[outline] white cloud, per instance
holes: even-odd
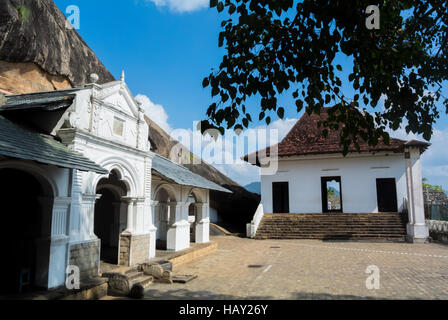
[[[181,13],[186,12],[191,12],[205,8],[209,6],[209,0],[145,0],[153,3],[158,7],[168,7],[170,11]]]
[[[288,118],[284,119],[279,119],[271,123],[268,127],[268,129],[277,129],[278,131],[278,136],[280,141],[285,137],[296,123],[297,123],[298,119],[296,118]],[[260,126],[256,128],[265,128],[265,126]]]
[[[139,94],[135,97],[136,101],[141,103],[145,111],[145,114],[153,121],[157,124],[164,130],[168,133],[172,132],[172,128],[168,122],[168,116],[163,106],[162,105],[153,103],[147,96],[142,94]]]

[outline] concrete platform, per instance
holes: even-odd
[[[193,260],[209,254],[217,250],[218,246],[217,242],[210,241],[212,242],[202,244],[192,243],[190,248],[180,251],[176,252],[172,252],[164,250],[157,250],[156,257],[149,261],[152,262],[163,260],[170,261],[173,266],[173,271],[182,264],[187,263]]]

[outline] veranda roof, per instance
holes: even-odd
[[[205,178],[199,175],[192,172],[186,168],[171,161],[155,153],[152,163],[152,169],[164,177],[173,182],[177,184],[182,185],[196,187],[206,189],[219,191],[228,193],[232,193],[232,192]]]
[[[14,123],[6,118],[0,115],[0,155],[26,160],[30,160],[45,164],[66,168],[75,169],[83,171],[90,171],[102,174],[108,173],[108,171],[89,159],[80,154],[69,149],[61,143],[55,140],[50,136],[44,135],[26,128]]]

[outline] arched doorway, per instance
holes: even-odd
[[[97,186],[96,193],[99,197],[96,202],[95,206],[94,225],[94,232],[101,241],[101,260],[108,263],[118,264],[119,256],[119,241],[121,232],[126,229],[127,219],[127,213],[126,204],[123,203],[122,199],[127,193],[127,185],[122,181],[118,172],[113,169],[108,178],[104,178],[99,181]]]
[[[0,266],[0,273],[4,275],[0,290],[4,293],[19,293],[34,287],[45,288],[48,284],[48,272],[50,252],[49,243],[39,246],[40,240],[50,236],[52,206],[53,202],[53,193],[49,184],[39,180],[31,174],[22,170],[9,169],[0,169],[0,203],[4,206],[2,210],[2,222],[4,226],[0,235],[0,240],[2,244],[2,262]]]
[[[195,228],[197,220],[197,208],[196,203],[198,202],[196,197],[194,193],[192,192],[191,192],[188,198],[188,202],[190,203],[188,210],[189,215],[188,217],[188,221],[190,224],[190,242],[195,242],[196,240],[196,228]]]
[[[171,210],[170,205],[176,202],[174,195],[166,189],[162,187],[158,190],[156,194],[155,199],[158,203],[156,207],[155,215],[154,220],[155,227],[157,228],[156,235],[156,249],[161,250],[167,250],[167,235],[170,223],[170,212]]]

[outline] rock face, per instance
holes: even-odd
[[[0,0],[0,90],[18,94],[41,91],[48,91],[81,86],[89,82],[89,74],[94,73],[99,75],[99,84],[116,80],[114,78],[75,30],[67,28],[65,16],[51,0]],[[251,220],[260,200],[259,196],[248,191],[207,163],[203,162],[199,164],[185,165],[192,171],[232,191],[232,194],[211,191],[211,206],[217,209],[220,216],[228,222],[236,226],[241,232],[245,232],[245,224]],[[145,118],[150,127],[149,136],[153,150],[164,157],[170,158],[170,152],[179,142],[170,139],[169,135],[150,119]]]
[[[97,73],[99,77],[99,83],[106,83],[115,79],[104,66],[75,30],[66,27],[66,18],[52,0],[0,0],[0,88],[15,93],[20,93],[60,89],[83,85],[88,82],[88,78],[91,73]]]

